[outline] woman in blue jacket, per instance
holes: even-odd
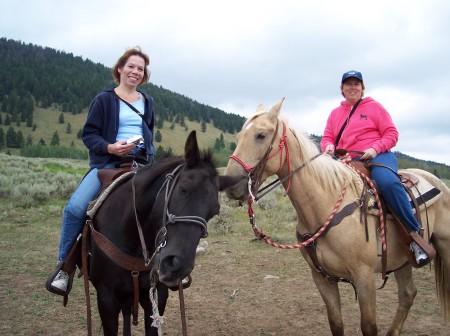
[[[118,86],[99,93],[93,100],[90,106],[86,122],[83,128],[82,139],[89,151],[90,169],[81,182],[65,207],[63,215],[58,258],[58,267],[65,259],[70,249],[83,227],[89,202],[95,198],[101,188],[101,183],[97,175],[98,169],[115,167],[123,156],[132,154],[141,157],[148,163],[152,161],[154,152],[153,139],[153,132],[155,120],[153,100],[150,96],[136,90],[140,86],[149,82],[149,57],[138,47],[128,50],[120,57],[113,68],[113,77]],[[50,285],[53,291],[65,293],[68,285],[69,275],[66,271],[60,270]],[[136,144],[127,140],[133,137],[143,137],[141,141]]]

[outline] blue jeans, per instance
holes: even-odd
[[[72,245],[75,241],[78,235],[82,230],[84,223],[85,225],[86,213],[89,202],[95,198],[101,188],[101,183],[97,175],[98,169],[93,167],[85,176],[69,200],[64,210],[63,215],[60,242],[58,256],[58,261],[63,261],[66,257]],[[116,166],[117,162],[106,164],[105,168],[112,168]]]
[[[376,182],[381,191],[383,197],[388,204],[392,207],[395,212],[409,227],[413,231],[418,231],[421,227],[414,215],[406,192],[398,176],[388,169],[383,167],[373,166],[371,172],[371,176]],[[398,171],[398,162],[393,152],[385,152],[376,156],[372,161],[378,163],[388,166],[396,172]]]

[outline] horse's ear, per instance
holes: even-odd
[[[219,191],[222,191],[234,185],[247,177],[246,175],[221,175],[223,176],[218,176],[218,185]]]
[[[265,108],[263,104],[259,104],[259,106],[257,108],[255,113],[264,112],[265,110]]]
[[[189,168],[190,167],[194,166],[200,162],[201,158],[196,135],[196,131],[192,131],[189,135],[186,141],[185,148],[185,158],[186,164]]]
[[[274,117],[278,117],[280,113],[281,107],[283,103],[285,98],[283,97],[277,104],[272,107],[268,113],[272,116]]]

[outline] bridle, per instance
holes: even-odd
[[[165,181],[159,190],[156,198],[158,198],[162,190],[165,188],[164,199],[163,221],[163,225],[156,236],[155,241],[156,250],[152,258],[166,246],[167,226],[169,224],[180,222],[190,222],[200,226],[202,230],[201,238],[205,238],[208,236],[207,227],[207,222],[204,218],[197,216],[177,216],[170,213],[169,208],[170,201],[179,177],[185,166],[185,164],[180,164],[170,173],[166,175]],[[159,315],[159,312],[157,306],[156,277],[151,275],[150,277],[151,281],[150,300],[152,301],[153,313],[152,317],[153,319],[152,326],[158,328],[158,335],[162,334],[161,329],[161,325],[163,321],[163,317]],[[188,274],[188,281],[185,285],[181,279],[179,282],[178,288],[179,294],[181,319],[182,325],[182,332],[183,336],[187,336],[187,330],[185,310],[183,291],[184,286],[189,287],[192,280],[191,276]],[[159,263],[153,265],[152,274],[158,273]],[[137,215],[135,220],[138,220]]]
[[[242,159],[235,155],[231,155],[230,158],[234,160],[240,164],[248,174],[248,181],[249,201],[257,203],[260,198],[261,198],[287,180],[288,180],[288,184],[285,188],[285,194],[289,192],[291,184],[291,177],[303,168],[310,162],[322,155],[320,152],[301,165],[293,170],[291,170],[291,164],[289,148],[287,141],[287,130],[286,125],[282,120],[283,131],[277,150],[271,154],[270,154],[273,149],[273,144],[278,133],[278,127],[279,121],[278,117],[275,131],[269,146],[261,160],[255,166],[250,166],[244,163]],[[278,179],[270,183],[270,184],[259,190],[259,188],[262,183],[262,175],[267,162],[279,152],[280,152],[280,163],[277,173],[283,168],[283,150],[284,148],[286,162],[288,171],[287,175],[281,179]],[[265,192],[258,196],[258,193],[263,191]]]
[[[290,175],[290,159],[289,150],[287,142],[286,128],[286,124],[282,121],[283,132],[277,149],[271,154],[273,147],[274,142],[278,133],[279,120],[277,117],[277,121],[275,130],[269,146],[261,159],[256,165],[252,166],[248,165],[241,159],[237,156],[233,154],[229,158],[234,160],[240,164],[248,174],[248,179],[249,197],[251,197],[253,201],[257,202],[257,196],[258,190],[262,182],[262,176],[266,165],[268,161],[280,152],[280,163],[278,171],[280,171],[283,165],[283,148],[285,151],[286,159],[288,166],[288,172]],[[290,178],[287,189],[286,187],[286,193],[289,189],[290,185]]]
[[[165,188],[164,199],[163,225],[158,233],[156,237],[155,244],[157,246],[155,253],[159,253],[161,249],[166,246],[167,226],[169,224],[180,222],[190,222],[200,226],[202,230],[201,238],[205,238],[208,236],[207,227],[207,222],[204,218],[197,216],[178,216],[171,214],[169,210],[169,206],[174,189],[178,180],[180,174],[184,168],[185,164],[181,164],[175,168],[172,172],[166,175],[166,179],[159,191],[156,198],[158,198],[162,190]],[[142,235],[141,240],[141,244],[145,244]],[[136,213],[136,220],[138,224],[139,220]],[[142,245],[144,249],[145,245]],[[135,210],[136,212],[136,205]]]

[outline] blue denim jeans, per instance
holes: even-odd
[[[58,261],[63,261],[67,255],[72,245],[81,231],[85,222],[88,205],[97,195],[101,187],[101,183],[97,175],[98,169],[93,167],[85,176],[69,200],[64,210],[63,215],[60,242],[58,256]],[[112,168],[116,166],[117,162],[106,164],[105,168]]]
[[[373,166],[371,173],[372,179],[375,180],[381,191],[382,195],[385,200],[393,209],[398,216],[405,222],[406,222],[410,229],[417,232],[421,227],[414,215],[406,192],[398,176],[388,169],[383,167]],[[388,166],[396,172],[398,171],[398,161],[393,152],[385,152],[376,156],[372,161],[378,163]]]

